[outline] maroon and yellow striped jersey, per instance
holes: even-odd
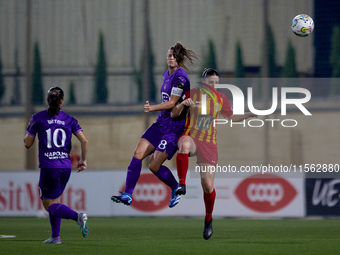
[[[222,106],[219,110],[211,96],[207,95],[206,102],[206,115],[202,115],[202,102],[201,97],[204,92],[197,88],[194,89],[190,90],[190,97],[196,105],[190,107],[187,117],[186,121],[184,134],[189,135],[193,138],[206,142],[210,143],[217,144],[216,139],[217,130],[213,124],[213,120],[218,118],[219,111],[222,115],[222,116],[226,118],[232,115],[233,113],[230,103],[225,95],[221,92],[217,92],[222,100]]]

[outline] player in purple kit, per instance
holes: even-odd
[[[49,89],[47,99],[48,105],[48,109],[33,115],[31,119],[24,138],[24,143],[26,148],[30,148],[34,143],[36,134],[38,133],[39,147],[39,164],[40,172],[39,189],[44,209],[49,212],[49,216],[52,233],[50,238],[42,243],[51,243],[60,244],[61,240],[59,235],[60,231],[61,219],[71,219],[77,222],[81,229],[83,237],[87,237],[89,230],[87,223],[87,215],[84,213],[77,213],[65,205],[58,203],[59,198],[62,194],[70,177],[71,171],[71,161],[69,155],[71,148],[71,138],[73,133],[78,138],[81,143],[81,158],[78,163],[77,172],[83,171],[87,167],[86,158],[88,147],[88,142],[77,120],[60,110],[63,103],[64,91],[58,87],[53,87]]]
[[[144,112],[161,111],[157,119],[144,133],[141,137],[135,150],[127,172],[125,191],[119,196],[112,196],[111,198],[114,202],[123,203],[129,206],[132,202],[132,194],[140,175],[142,164],[142,160],[147,156],[153,153],[149,165],[149,169],[162,181],[171,188],[172,192],[169,204],[169,207],[173,207],[179,202],[180,196],[175,194],[178,184],[172,173],[166,166],[162,165],[166,159],[171,159],[177,150],[177,139],[183,134],[185,122],[185,114],[172,119],[170,115],[172,108],[180,101],[183,94],[190,90],[190,82],[186,72],[187,68],[184,62],[188,60],[191,64],[197,58],[195,53],[189,49],[184,48],[181,43],[178,42],[168,50],[167,59],[168,70],[163,73],[163,82],[161,87],[162,103],[157,105],[149,105],[148,100],[144,106]]]

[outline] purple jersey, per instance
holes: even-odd
[[[163,82],[161,87],[162,103],[166,102],[170,100],[171,95],[179,96],[181,101],[181,98],[186,92],[190,90],[190,82],[186,72],[179,66],[169,77],[168,70],[165,71],[163,75]],[[180,125],[185,126],[185,117],[186,116],[182,115],[176,118],[171,118],[170,114],[173,109],[163,110],[158,116],[157,120],[160,124],[167,125]]]
[[[52,117],[46,110],[38,113],[32,116],[29,127],[28,126],[26,133],[35,137],[38,132],[39,146],[39,168],[71,168],[71,163],[69,155],[71,148],[71,142],[72,134],[75,134],[83,129],[79,125],[77,120],[60,110],[59,114]]]

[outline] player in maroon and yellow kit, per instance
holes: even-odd
[[[206,212],[203,236],[206,240],[210,238],[212,234],[212,215],[216,194],[214,187],[214,172],[202,171],[212,166],[216,167],[218,159],[217,142],[216,138],[217,130],[213,124],[213,120],[218,118],[218,114],[221,113],[223,117],[228,118],[234,122],[238,122],[251,117],[257,117],[257,115],[249,112],[242,115],[234,115],[230,104],[226,96],[220,92],[207,91],[204,87],[190,90],[190,98],[186,99],[172,110],[171,117],[176,117],[180,114],[184,108],[189,108],[184,134],[180,137],[177,144],[179,149],[176,158],[178,176],[180,185],[176,192],[178,195],[185,195],[186,191],[185,181],[189,163],[189,156],[197,156],[197,163],[200,167],[201,183],[204,193],[204,200]],[[219,82],[219,74],[215,69],[209,68],[204,70],[202,77],[202,83],[207,84],[206,88],[212,87]],[[202,95],[206,94],[206,109],[202,109]]]

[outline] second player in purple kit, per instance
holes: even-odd
[[[88,236],[87,215],[84,213],[78,213],[67,206],[59,203],[59,198],[62,194],[71,175],[71,161],[69,155],[71,148],[71,139],[73,134],[78,138],[81,143],[81,148],[82,154],[77,166],[78,172],[82,171],[87,168],[86,158],[88,147],[88,142],[79,125],[77,120],[60,110],[63,103],[64,94],[63,90],[58,87],[52,87],[48,92],[47,102],[49,106],[47,110],[42,111],[32,116],[31,120],[24,139],[25,147],[30,148],[34,143],[36,134],[38,134],[39,146],[39,166],[40,170],[39,189],[40,195],[44,208],[49,212],[49,216],[52,233],[50,237],[42,243],[60,244],[61,240],[59,235],[60,231],[61,219],[71,219],[77,222],[80,227],[84,237]]]
[[[187,69],[185,62],[188,61],[191,63],[197,58],[194,52],[184,47],[178,42],[168,50],[167,59],[168,70],[163,73],[163,82],[161,88],[162,103],[157,105],[150,105],[147,100],[144,106],[144,112],[161,111],[157,119],[144,133],[141,137],[134,152],[133,157],[128,168],[125,189],[119,196],[112,196],[111,198],[114,202],[121,203],[128,205],[132,204],[132,194],[139,178],[142,167],[142,160],[149,155],[153,154],[150,160],[149,169],[163,182],[170,187],[172,191],[170,200],[169,207],[173,207],[179,202],[180,196],[175,194],[178,184],[171,171],[163,164],[166,159],[171,159],[177,150],[177,140],[183,134],[185,122],[185,114],[178,117],[173,120],[170,115],[172,108],[180,101],[183,94],[190,90],[190,82],[185,69]]]

